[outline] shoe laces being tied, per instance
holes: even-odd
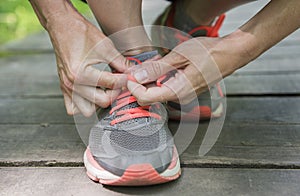
[[[119,95],[112,105],[113,105],[109,113],[114,116],[113,120],[110,123],[112,126],[117,124],[123,122],[136,119],[139,118],[146,118],[151,117],[160,120],[162,119],[161,115],[150,111],[151,106],[150,105],[146,106],[141,106],[137,103],[137,99],[127,90],[125,90]],[[142,62],[141,61],[137,59],[132,57],[128,57],[128,60],[133,61],[137,64],[141,64]],[[158,108],[161,106],[158,104],[153,105]],[[129,76],[129,80],[134,80],[134,78]]]

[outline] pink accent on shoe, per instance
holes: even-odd
[[[168,177],[163,177],[159,175],[157,171],[153,168],[151,164],[135,164],[137,165],[132,165],[128,167],[121,178],[117,180],[113,181],[101,180],[100,178],[99,182],[103,184],[111,185],[126,186],[140,186],[158,184],[164,183],[178,178],[180,174],[180,172],[175,175],[176,176]]]
[[[101,179],[97,178],[87,171],[87,176],[92,180],[101,183],[101,184],[119,186],[141,186],[159,184],[168,182],[177,179],[181,174],[181,170],[178,171],[175,175],[168,177],[161,176],[153,167],[151,164],[145,163],[143,164],[136,164],[129,166],[121,177],[115,180],[111,180]],[[88,159],[88,162],[94,166],[92,167],[98,168],[96,169],[104,170],[95,160],[92,155],[88,146],[86,150],[86,155]],[[177,151],[175,146],[172,160],[168,168],[168,170],[174,169],[177,163],[178,160],[179,162]]]
[[[194,107],[191,111],[187,112],[183,112],[179,110],[174,109],[170,107],[168,108],[169,110],[170,116],[169,114],[169,119],[174,120],[178,120],[176,121],[182,120],[188,122],[190,121],[191,122],[199,121],[199,117],[201,121],[202,120],[210,119],[212,116],[211,108],[208,106],[197,106],[199,107]],[[172,114],[174,115],[171,115]]]

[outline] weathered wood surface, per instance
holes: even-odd
[[[61,92],[59,86],[59,79],[57,75],[56,68],[55,59],[54,54],[50,54],[20,55],[15,55],[3,58],[0,58],[0,96],[32,96],[37,96],[35,95],[44,96],[61,96]]]
[[[258,124],[258,125],[238,123],[225,123],[217,142],[208,154],[202,157],[198,155],[199,148],[202,142],[203,136],[206,131],[207,125],[205,122],[200,127],[189,147],[181,156],[181,161],[185,167],[193,167],[197,166],[202,167],[206,165],[221,167],[228,167],[232,166],[239,167],[252,167],[263,168],[265,167],[300,168],[300,125],[275,124]],[[0,125],[1,130],[0,145],[0,163],[2,166],[17,165],[30,165],[45,166],[53,164],[57,166],[62,165],[82,165],[82,155],[85,149],[85,147],[74,125],[65,125],[41,124],[39,125]],[[170,127],[176,131],[176,123],[170,123]],[[192,130],[186,129],[188,135]],[[187,128],[193,125],[186,125]]]
[[[78,133],[74,124],[74,118],[66,115],[56,70],[55,59],[50,41],[45,32],[31,36],[23,40],[13,42],[0,47],[0,166],[0,195],[85,195],[89,194],[112,195],[142,194],[177,195],[193,195],[201,193],[208,195],[299,195],[300,141],[300,38],[300,31],[298,30],[257,59],[231,76],[225,79],[228,97],[227,102],[227,113],[225,123],[219,138],[211,150],[203,157],[198,156],[198,152],[207,128],[208,122],[201,123],[195,136],[191,143],[181,156],[181,162],[184,169],[183,176],[178,181],[158,186],[148,187],[145,194],[145,188],[109,188],[90,182],[84,173],[84,169],[77,166],[82,166],[82,156],[85,149],[85,145],[80,137],[84,137],[85,143],[88,136],[89,126],[93,124],[94,118],[77,120],[82,126],[86,126],[86,131]],[[268,2],[266,1],[256,1],[229,12],[220,34],[225,35],[233,31],[250,18]],[[168,1],[152,0],[143,2],[144,10],[144,20],[146,24],[151,24],[156,17],[168,5]],[[169,125],[173,132],[176,132],[177,123],[171,121]],[[186,124],[185,130],[189,134],[194,124]],[[28,166],[49,166],[46,168],[26,167]],[[179,149],[182,141],[176,139]]]
[[[300,97],[290,97],[247,97],[227,98],[227,112],[226,121],[238,123],[290,123],[299,123],[300,109]],[[73,124],[73,117],[66,114],[62,98],[46,98],[42,99],[38,98],[22,99],[10,99],[0,99],[0,124],[38,124],[42,123],[59,124]],[[92,122],[82,118],[79,122],[83,123],[86,122]],[[89,119],[94,121],[94,118]]]
[[[300,102],[299,98],[292,97],[270,98],[229,98],[227,111],[227,115],[224,126],[218,141],[210,152],[205,157],[198,157],[198,151],[204,134],[206,130],[207,122],[201,124],[195,138],[186,152],[182,156],[182,162],[186,164],[203,164],[207,163],[214,164],[217,162],[224,165],[229,164],[268,164],[291,165],[299,165],[300,157],[300,131],[300,123],[299,119],[300,113]],[[66,115],[64,109],[62,99],[50,99],[46,100],[32,99],[20,100],[5,100],[8,102],[1,104],[0,116],[1,144],[1,161],[17,162],[22,161],[28,162],[41,160],[46,161],[54,160],[65,163],[70,161],[78,162],[82,161],[82,153],[85,147],[82,143],[75,128],[73,118]],[[170,126],[174,131],[177,124],[174,122],[170,122]],[[185,128],[188,132],[189,127]]]
[[[55,59],[53,54],[40,54],[36,55],[21,55],[8,57],[0,59],[0,97],[62,97],[57,74],[56,69]],[[254,94],[295,94],[300,93],[300,63],[300,55],[291,58],[285,57],[281,59],[271,59],[261,58],[258,60],[253,62],[244,68],[238,71],[225,79],[225,83],[228,95]]]
[[[1,132],[0,139],[0,157],[1,165],[8,165],[13,161],[15,165],[19,164],[24,165],[39,165],[46,165],[51,162],[66,163],[68,162],[73,163],[82,163],[82,156],[85,149],[85,146],[80,138],[74,125],[57,125],[42,123],[41,124],[29,125],[24,124],[6,125],[0,125]]]
[[[297,195],[300,191],[299,185],[300,177],[300,170],[262,169],[234,169],[184,168],[182,177],[177,181],[161,185],[146,187],[112,187],[104,186],[91,182],[86,176],[83,168],[24,168],[0,168],[1,181],[0,182],[0,195],[73,195],[78,196],[83,195],[101,195],[105,196],[132,195],[187,195],[187,196],[202,195],[212,196],[219,195],[247,195],[256,196],[272,195],[276,196],[287,195]]]

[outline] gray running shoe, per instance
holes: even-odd
[[[124,91],[118,97],[111,107],[103,112],[100,117],[100,121],[91,129],[89,140],[89,145],[86,150],[84,156],[84,163],[87,171],[87,175],[93,180],[108,185],[134,186],[149,185],[163,183],[177,179],[181,173],[179,158],[172,136],[168,128],[168,124],[167,113],[163,105],[159,103],[148,106],[140,106],[137,102],[134,96],[131,95],[129,91]],[[157,55],[157,51],[153,51],[140,54],[129,59],[136,62],[142,62]]]

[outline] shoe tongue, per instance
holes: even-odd
[[[142,53],[131,57],[131,58],[136,59],[141,62],[143,62],[154,57],[154,56],[158,55],[158,51],[154,50],[156,51],[151,51]],[[126,125],[141,124],[145,123],[149,117],[143,117],[141,118],[136,119],[132,119],[125,121],[118,123],[120,124],[126,124]],[[134,108],[141,106],[136,102],[131,102],[133,103],[126,104],[126,105],[122,107],[115,111],[119,111]],[[112,108],[113,107],[116,105],[116,101],[112,104]],[[125,100],[127,96],[118,100],[119,101],[125,98]],[[134,62],[135,64],[139,64],[135,61],[131,61]]]
[[[141,62],[143,62],[152,58],[157,55],[158,55],[158,51],[156,50],[152,51],[146,52],[133,56],[131,56],[131,58],[136,59]],[[138,102],[134,102],[129,104],[119,109],[120,110],[128,109],[140,106],[136,103]],[[132,62],[136,64],[136,65],[138,64],[137,61],[132,60]],[[123,93],[125,93],[124,90]],[[115,101],[114,104],[116,104]],[[128,97],[127,95],[126,97]]]

